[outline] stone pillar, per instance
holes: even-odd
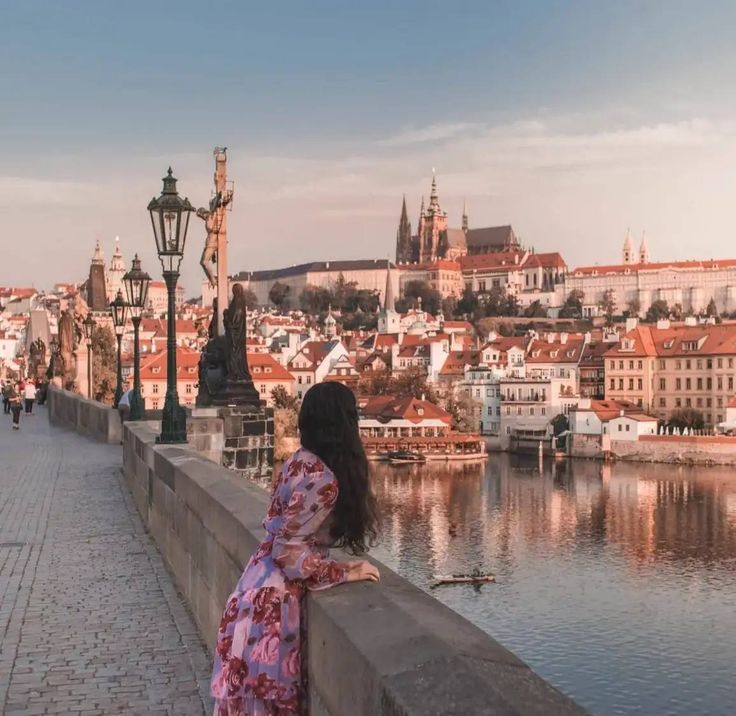
[[[271,478],[273,471],[274,449],[274,421],[272,408],[245,405],[223,407],[218,410],[218,414],[222,418],[224,426],[224,445],[222,455],[222,464],[227,468],[238,472],[251,479]]]

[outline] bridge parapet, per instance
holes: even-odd
[[[380,563],[381,585],[351,584],[308,595],[308,659],[311,714],[315,716],[374,716],[378,714],[413,716],[487,714],[569,715],[586,713],[491,637]],[[212,649],[225,602],[244,566],[264,535],[261,523],[269,502],[265,491],[200,456],[186,446],[156,445],[153,427],[145,423],[124,424],[124,476],[142,516],[188,602],[203,637]]]
[[[122,425],[118,411],[107,405],[85,398],[78,394],[49,385],[47,396],[48,413],[49,419],[53,424],[69,428],[100,441],[118,445],[122,439]]]

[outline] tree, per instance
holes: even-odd
[[[638,318],[641,310],[641,306],[638,297],[630,299],[627,303],[627,307],[624,312],[625,318]]]
[[[480,403],[474,400],[467,391],[462,391],[457,395],[452,396],[446,401],[445,410],[452,416],[452,429],[459,432],[464,433],[478,432],[480,425]]]
[[[254,291],[249,288],[244,288],[244,297],[247,310],[252,310],[258,306],[258,299]]]
[[[602,312],[606,319],[606,326],[613,326],[613,317],[617,308],[616,298],[614,290],[609,288],[605,291],[601,300],[598,305],[600,311]]]
[[[358,384],[358,390],[359,394],[373,396],[388,393],[391,384],[393,380],[389,370],[383,371],[365,371],[361,373]]]
[[[671,316],[673,320],[678,321],[682,320],[683,316],[683,309],[681,303],[675,303],[671,310]]]
[[[479,304],[477,294],[468,286],[466,286],[459,301],[457,303],[457,314],[462,315],[472,315],[477,309]]]
[[[584,292],[574,288],[568,295],[559,313],[559,317],[564,318],[582,318],[582,302],[584,298]]]
[[[278,409],[280,408],[296,410],[298,404],[298,399],[290,394],[283,385],[277,385],[271,392],[274,408]]]
[[[331,291],[332,295],[332,302],[334,307],[341,311],[354,311],[357,306],[356,296],[357,290],[357,282],[347,282],[344,277],[341,271]]]
[[[434,388],[427,381],[427,377],[423,370],[419,368],[411,368],[401,373],[388,384],[387,392],[400,396],[410,396],[419,399],[424,399],[434,403],[439,402]]]
[[[669,421],[669,425],[677,428],[681,430],[685,428],[699,430],[704,428],[705,422],[704,416],[702,412],[691,408],[679,408],[672,411]]]
[[[117,371],[117,353],[116,342],[112,330],[107,326],[96,326],[93,330],[91,338],[93,386],[92,394],[97,401],[108,404],[113,402],[116,387]]]
[[[713,297],[711,297],[706,309],[706,316],[715,318],[719,318],[719,314],[717,306]]]
[[[421,298],[423,311],[424,310],[431,314],[435,314],[439,310],[440,304],[440,296],[439,292],[431,287],[426,281],[412,280],[407,283],[404,289],[404,298],[399,302],[402,307],[400,312],[404,312],[414,305],[417,299]]]
[[[659,320],[668,318],[670,314],[669,306],[665,300],[659,299],[652,303],[646,313],[645,321],[650,322],[656,322]]]
[[[327,310],[332,301],[332,294],[328,289],[312,285],[307,285],[303,290],[299,297],[300,307],[306,312],[312,314],[318,314]]]
[[[278,309],[284,309],[288,307],[291,290],[290,286],[277,281],[274,283],[269,292],[269,299]]]
[[[275,459],[280,460],[286,459],[296,446],[295,444],[298,433],[297,429],[298,425],[298,415],[296,410],[292,408],[276,408],[274,411],[274,455]]]
[[[530,318],[542,318],[547,317],[547,313],[539,300],[535,300],[525,309],[523,315]]]
[[[451,295],[442,299],[441,305],[441,309],[443,314],[447,319],[451,319],[455,318],[458,313],[458,300],[455,296]]]

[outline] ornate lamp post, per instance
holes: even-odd
[[[133,390],[130,396],[130,407],[129,420],[142,420],[145,416],[144,402],[141,395],[140,374],[140,359],[139,330],[142,313],[146,305],[150,276],[141,269],[141,263],[137,253],[133,260],[131,269],[122,278],[126,291],[128,304],[134,329],[134,381]]]
[[[180,197],[175,186],[177,181],[169,166],[167,176],[163,178],[163,190],[160,196],[151,200],[148,207],[152,222],[158,255],[162,265],[168,296],[167,377],[167,388],[162,419],[162,431],[158,439],[158,443],[179,443],[186,442],[186,412],[179,404],[177,389],[175,292],[179,274],[179,268],[183,255],[190,214],[195,211],[188,199]]]
[[[119,288],[115,298],[110,304],[110,309],[117,342],[117,369],[116,386],[113,407],[117,408],[122,397],[122,379],[121,348],[122,338],[124,333],[127,314],[127,304]]]
[[[92,399],[93,395],[92,374],[92,337],[95,326],[95,322],[90,312],[89,311],[83,323],[84,334],[87,348],[87,369],[88,391],[88,398]]]

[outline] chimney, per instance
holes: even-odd
[[[686,326],[696,326],[697,324],[697,320],[695,316],[690,315],[685,317],[685,321],[684,322]]]
[[[561,332],[560,335],[560,341],[562,345],[566,344],[568,340],[568,333],[566,332]]]
[[[550,344],[554,343],[556,336],[556,334],[552,332],[548,332],[547,335],[547,340],[548,344]]]
[[[656,328],[660,330],[665,330],[670,328],[670,323],[669,319],[664,318],[666,319],[659,319],[656,324]]]
[[[627,333],[635,329],[638,325],[638,318],[634,317],[630,317],[626,319],[626,331]]]

